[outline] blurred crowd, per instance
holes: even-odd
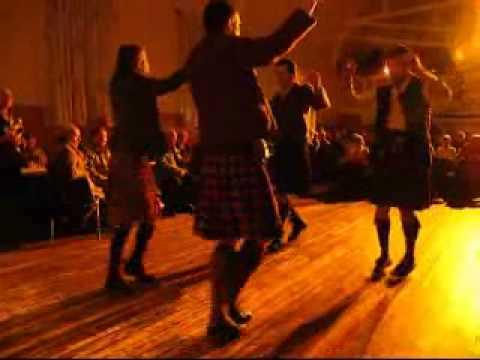
[[[91,231],[95,224],[95,215],[98,207],[103,226],[108,226],[104,210],[111,154],[109,144],[111,128],[102,122],[88,131],[75,124],[63,129],[57,140],[55,149],[47,153],[38,142],[37,137],[26,129],[22,120],[13,116],[14,99],[12,92],[4,88],[0,93],[0,189],[3,201],[1,207],[2,219],[18,218],[9,224],[17,224],[12,230],[12,234],[17,232],[23,221],[33,225],[48,224],[47,219],[57,219],[57,224],[63,224],[63,228],[75,231]],[[370,130],[358,132],[343,128],[330,127],[317,129],[309,145],[313,189],[334,199],[355,200],[368,198],[371,184],[370,151],[373,139]],[[459,131],[453,134],[442,133],[432,140],[435,146],[432,177],[435,201],[456,205],[467,204],[480,194],[480,135]],[[186,129],[169,129],[165,134],[168,150],[162,157],[152,160],[155,164],[155,175],[162,194],[164,216],[174,216],[180,213],[193,213],[195,209],[195,192],[198,177],[196,173],[198,157],[191,134]],[[34,225],[31,230],[40,233]]]

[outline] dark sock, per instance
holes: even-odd
[[[421,226],[419,219],[415,217],[413,221],[406,221],[402,222],[404,235],[406,242],[406,256],[409,258],[413,258],[415,253],[415,246],[417,241]]]
[[[389,241],[390,231],[391,225],[390,220],[383,220],[377,219],[375,222],[377,230],[378,238],[381,250],[381,258],[388,258],[389,256]]]
[[[130,231],[130,226],[122,226],[116,228],[113,236],[111,241],[110,252],[109,268],[108,273],[108,280],[114,280],[120,278],[120,274],[119,270],[124,246]]]
[[[238,254],[238,262],[235,280],[230,289],[230,301],[232,306],[235,306],[241,291],[245,286],[250,278],[261,265],[264,253],[264,250],[262,245],[254,241],[248,241],[247,239]]]
[[[230,246],[222,245],[218,245],[213,254],[212,265],[212,310],[211,321],[212,325],[228,322],[228,314],[225,313],[226,308],[230,303],[230,299],[232,295],[231,288],[235,282],[235,278],[237,275],[237,270],[239,254]]]
[[[136,238],[136,245],[130,261],[129,260],[129,265],[140,270],[143,266],[143,258],[147,248],[149,241],[152,237],[154,232],[154,225],[149,223],[142,223],[139,227]]]

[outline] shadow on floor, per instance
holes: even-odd
[[[21,357],[40,352],[44,355],[55,354],[70,344],[79,343],[88,338],[97,336],[101,333],[110,329],[118,329],[126,325],[130,331],[148,326],[171,314],[174,310],[174,303],[181,295],[183,289],[206,280],[210,275],[209,266],[205,265],[175,274],[171,274],[159,279],[159,283],[152,287],[137,286],[132,295],[114,295],[101,289],[96,291],[67,299],[63,301],[23,315],[16,316],[0,324],[2,331],[0,338],[0,353],[12,357]]]
[[[366,285],[345,298],[336,304],[320,316],[300,326],[283,341],[272,353],[269,357],[278,358],[284,355],[291,353],[291,351],[306,343],[313,337],[325,334],[358,299],[364,291],[369,287],[368,283]]]

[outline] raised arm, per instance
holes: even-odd
[[[451,88],[442,80],[436,75],[429,70],[423,65],[419,56],[415,55],[414,62],[413,73],[417,76],[423,81],[424,87],[425,96],[430,99],[434,95],[438,95],[447,100],[450,101],[453,99],[453,92]]]
[[[318,4],[318,0],[304,0],[305,5],[300,9],[296,11],[270,36],[255,39],[249,38],[240,38],[236,39],[234,47],[234,55],[239,63],[245,66],[250,67],[266,66],[270,64],[280,57],[285,55],[290,51],[315,27],[316,23],[313,14]]]
[[[310,106],[317,110],[329,109],[332,105],[326,89],[323,84],[321,75],[317,72],[313,72],[309,77],[309,83],[312,85],[308,89],[307,99]]]
[[[346,67],[348,78],[348,82],[349,90],[353,98],[359,101],[371,101],[375,100],[376,96],[376,87],[374,82],[368,79],[362,81],[357,77],[357,65],[353,60],[347,63]],[[362,82],[362,88],[357,87],[361,81]]]

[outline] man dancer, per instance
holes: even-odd
[[[415,268],[415,246],[421,226],[415,211],[426,209],[431,205],[430,173],[432,161],[432,149],[430,132],[431,122],[431,95],[439,90],[451,97],[451,91],[439,78],[424,67],[419,58],[408,47],[398,46],[386,53],[386,62],[389,72],[388,82],[377,87],[376,92],[377,101],[376,136],[372,154],[372,163],[374,171],[374,183],[372,197],[372,202],[377,206],[375,219],[381,251],[380,257],[376,262],[372,276],[372,280],[378,280],[385,275],[385,270],[391,263],[389,252],[390,214],[391,207],[399,207],[406,243],[406,253],[402,261],[397,265],[392,274],[398,277],[407,277]],[[356,92],[354,79],[355,69],[354,64],[351,68],[351,89],[354,96],[361,99],[366,97]]]
[[[294,209],[289,201],[288,194],[307,195],[310,189],[312,178],[312,173],[308,137],[307,117],[312,109],[317,111],[331,107],[331,103],[322,82],[321,75],[315,71],[312,75],[312,86],[299,84],[297,78],[297,65],[289,59],[281,59],[275,66],[275,72],[280,90],[271,101],[271,107],[278,126],[278,133],[273,160],[273,170],[276,181],[282,221],[289,219],[293,225],[293,229],[288,241],[295,241],[301,233],[307,226],[300,216]],[[269,251],[275,252],[281,249],[283,240],[279,237],[270,244]]]
[[[264,162],[264,149],[262,139],[269,136],[274,124],[269,108],[258,82],[254,68],[271,64],[275,59],[292,49],[315,25],[313,14],[318,4],[317,0],[303,0],[301,9],[293,13],[283,25],[270,36],[256,39],[240,37],[240,15],[227,1],[213,1],[205,8],[204,21],[207,35],[192,52],[188,65],[190,70],[193,96],[199,112],[200,142],[202,157],[200,168],[200,184],[194,230],[205,239],[218,241],[212,260],[212,308],[208,335],[223,343],[236,339],[240,334],[241,327],[251,319],[251,315],[240,311],[236,304],[240,293],[250,277],[260,265],[264,251],[264,241],[276,238],[281,228],[277,205],[271,183]]]

